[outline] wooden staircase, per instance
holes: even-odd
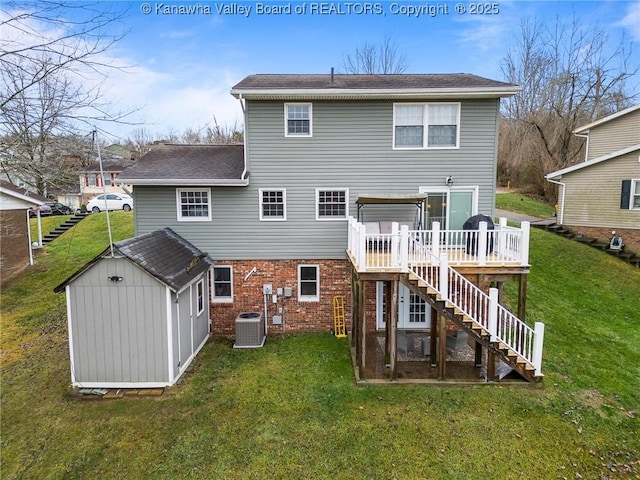
[[[543,379],[543,374],[535,375],[535,366],[503,342],[496,340],[491,340],[491,335],[487,329],[448,300],[443,300],[439,293],[412,274],[408,274],[405,280],[411,291],[419,296],[446,318],[464,330],[468,335],[481,344],[483,348],[493,352],[503,361],[529,382],[539,382]]]
[[[71,217],[57,228],[47,234],[43,238],[43,244],[47,244],[57,238],[61,235],[84,219],[89,213],[77,213]]]

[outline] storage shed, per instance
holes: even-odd
[[[115,243],[85,265],[53,290],[66,293],[71,375],[73,386],[84,388],[148,388],[169,386],[174,384],[206,342],[209,332],[208,273],[213,263],[211,258],[168,228]]]

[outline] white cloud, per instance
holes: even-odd
[[[626,10],[626,14],[622,20],[617,24],[624,27],[630,32],[631,36],[634,41],[640,41],[640,0],[629,4]]]

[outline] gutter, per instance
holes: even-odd
[[[152,179],[146,178],[142,179],[130,178],[132,179],[127,178],[120,180],[124,183],[135,185],[173,186],[240,186],[244,187],[249,185],[248,178],[232,179],[201,179],[197,178],[191,179],[164,179]],[[243,177],[246,177],[246,168],[243,172]]]
[[[245,131],[243,135],[243,141],[244,145],[243,148],[244,164],[244,168],[240,178],[248,183],[248,179],[247,176],[248,172],[247,163],[247,137],[246,132],[247,118],[245,102],[243,97],[241,93],[237,97],[240,103],[243,112]]]
[[[280,89],[276,88],[264,88],[232,89],[231,94],[238,99],[256,100],[260,99],[315,98],[355,98],[360,97],[368,99],[393,99],[433,97],[438,98],[491,98],[512,96],[521,91],[521,87],[506,88],[502,87],[482,87],[478,88],[455,88],[445,89],[441,88],[389,89],[371,89],[364,88],[352,89],[328,88],[311,89],[289,88]]]

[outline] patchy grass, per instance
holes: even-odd
[[[106,247],[105,230],[93,215],[47,247],[47,256],[39,258],[38,271],[29,271],[2,293],[2,349],[18,353],[2,364],[2,403],[1,478],[6,479],[31,478],[203,478],[210,479],[317,478],[321,479],[386,478],[474,479],[639,478],[640,440],[638,383],[640,359],[640,271],[603,253],[539,230],[532,231],[531,256],[533,266],[529,281],[528,321],[545,321],[544,384],[533,388],[491,386],[473,387],[354,386],[347,342],[322,333],[270,338],[261,350],[233,350],[229,340],[213,338],[203,349],[190,376],[163,397],[80,402],[68,398],[69,370],[63,295],[56,295],[50,290],[82,264]],[[117,239],[132,235],[131,214],[121,213],[116,223]],[[508,287],[506,294],[513,301],[516,293]],[[5,338],[6,328],[15,330],[10,339]]]
[[[512,193],[501,193],[496,195],[495,204],[496,208],[529,215],[541,218],[546,218],[552,216],[555,211],[554,207],[532,199],[531,198],[520,194]]]

